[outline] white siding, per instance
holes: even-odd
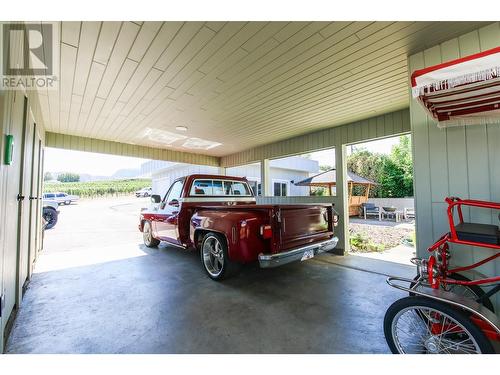
[[[319,131],[309,133],[299,136],[268,144],[237,153],[221,157],[221,165],[225,167],[235,166],[259,161],[265,159],[282,158],[286,156],[302,154],[341,146],[342,144],[357,143],[379,138],[385,138],[410,132],[410,118],[408,109],[403,109],[398,111],[360,121],[355,122],[340,126],[332,127]],[[309,130],[305,127],[304,131]]]
[[[220,168],[216,167],[196,165],[182,164],[167,166],[162,162],[153,161],[146,163],[144,170],[150,170],[151,171],[153,191],[154,193],[164,195],[170,185],[176,178],[192,174],[200,173],[209,174],[221,174]],[[290,181],[296,181],[308,177],[309,173],[305,171],[297,171],[279,168],[271,168],[271,178],[289,182],[289,195],[298,196],[304,196],[309,195],[309,188],[295,186]],[[260,163],[254,163],[249,165],[227,168],[225,174],[233,176],[245,177],[252,181],[261,181],[260,172]],[[155,166],[159,167],[157,171],[152,170]]]
[[[17,215],[21,206],[16,199],[19,192],[26,196],[30,194],[31,176],[26,176],[24,190],[19,185],[22,165],[23,153],[26,160],[27,171],[31,170],[31,159],[28,150],[22,150],[24,103],[25,97],[27,97],[27,110],[28,118],[26,125],[29,132],[33,132],[35,128],[41,140],[42,154],[45,137],[45,126],[42,115],[48,113],[48,98],[47,91],[16,91],[0,90],[0,118],[1,122],[0,153],[1,157],[0,170],[0,293],[2,297],[3,310],[0,319],[0,353],[3,352],[4,334],[4,329],[13,310],[14,304],[18,307],[21,299],[21,295],[16,284],[18,280],[18,270],[23,268],[22,275],[27,268],[21,266],[20,258],[28,260],[28,264],[24,264],[28,269],[28,280],[31,274],[32,266],[36,260],[42,245],[41,240],[41,231],[33,230],[30,240],[31,251],[27,251],[27,247],[22,247],[22,254],[18,249],[18,228],[22,234],[22,228],[24,220],[17,221]],[[22,66],[22,48],[23,44],[20,38],[20,33],[16,33],[18,39],[12,39],[11,50],[11,64]],[[4,160],[6,135],[14,135],[14,158],[11,165],[5,165]],[[25,207],[30,204],[26,199],[22,202]],[[41,206],[38,212],[36,221],[41,215]],[[24,244],[26,244],[26,237],[22,237]],[[35,171],[39,168],[36,164]],[[40,177],[44,171],[40,171]]]
[[[218,157],[179,151],[169,149],[136,145],[99,139],[82,137],[64,134],[47,132],[45,143],[46,147],[52,147],[73,150],[134,157],[184,163],[188,163],[214,166],[219,165],[220,161]]]
[[[426,248],[448,230],[445,197],[450,196],[500,202],[500,126],[496,124],[438,129],[433,120],[429,118],[416,101],[411,101],[410,106],[413,140],[416,209],[417,215],[417,254],[422,257],[427,257]],[[496,47],[500,38],[500,24],[497,22],[413,55],[409,59],[409,74],[415,70]],[[453,263],[462,264],[476,262],[494,252],[483,248],[473,249],[462,247],[453,248]],[[498,216],[485,210],[472,210],[465,212],[465,220],[498,225]],[[498,260],[480,267],[480,271],[490,276],[499,274],[500,269]],[[497,294],[496,306],[499,307],[500,298]]]
[[[162,196],[165,194],[172,183],[175,179],[192,174],[196,174],[200,173],[205,174],[218,174],[220,168],[216,167],[197,165],[193,165],[179,164],[179,165],[169,168],[162,170],[152,174],[152,186],[154,194],[159,194]]]

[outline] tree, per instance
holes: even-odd
[[[44,176],[43,180],[46,181],[54,180],[53,179],[53,177],[51,173],[50,172],[46,172],[44,175]]]
[[[57,180],[61,182],[78,182],[80,181],[80,177],[79,175],[75,173],[66,172],[58,175]]]
[[[413,196],[413,166],[411,152],[411,141],[409,136],[402,136],[399,140],[399,144],[394,145],[389,155],[374,153],[365,150],[353,152],[347,159],[347,166],[349,170],[363,177],[374,181],[379,184],[370,191],[370,197],[398,197]],[[354,194],[362,194],[358,187],[354,187]]]
[[[369,179],[380,184],[384,169],[384,165],[388,156],[383,154],[373,153],[366,150],[363,150],[352,153],[347,159],[347,169],[362,177]],[[370,191],[370,197],[382,197],[381,192],[381,185],[376,185]],[[362,195],[365,189],[361,186],[353,186],[353,193],[356,195]]]
[[[411,138],[408,136],[401,136],[398,145],[393,146],[391,153],[391,160],[395,163],[396,169],[396,177],[398,180],[398,185],[400,189],[399,196],[413,196],[413,165],[411,147]]]
[[[399,144],[393,146],[390,156],[384,165],[380,181],[378,181],[381,185],[381,193],[385,197],[398,197],[413,196],[413,169],[411,151],[411,142],[409,136],[402,136],[399,140]]]

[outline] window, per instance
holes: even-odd
[[[57,192],[56,197],[64,197],[68,194],[62,193],[58,193]]]
[[[212,183],[213,189],[212,194],[217,196],[221,196],[225,195],[224,191],[223,182],[219,180],[213,180]]]
[[[172,186],[169,192],[167,198],[166,196],[166,201],[167,203],[175,199],[178,200],[181,196],[183,185],[183,181],[176,181]]]
[[[226,195],[243,196],[247,196],[251,195],[251,194],[250,190],[247,184],[242,182],[236,181],[224,181],[225,191]]]
[[[191,187],[190,196],[252,196],[251,190],[246,182],[223,180],[195,180]]]
[[[48,199],[56,197],[55,196],[55,194],[51,193],[47,194],[44,194],[44,197]]]
[[[213,195],[213,189],[212,180],[195,180],[195,181],[192,185],[190,195]]]
[[[288,187],[286,182],[273,182],[273,190],[274,196],[287,196],[288,191]]]
[[[248,183],[252,191],[255,196],[261,196],[261,185],[259,181],[255,180],[249,180]]]

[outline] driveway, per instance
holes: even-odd
[[[77,204],[62,207],[59,221],[54,229],[46,231],[44,247],[7,344],[7,353],[387,353],[388,349],[383,335],[382,322],[387,307],[404,294],[388,287],[383,275],[339,264],[339,258],[328,253],[312,260],[279,268],[263,270],[256,265],[245,266],[238,276],[223,282],[214,282],[204,274],[196,252],[160,245],[159,249],[144,248],[137,223],[139,209],[149,200],[127,197],[109,199],[83,200]]]

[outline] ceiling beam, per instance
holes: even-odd
[[[220,158],[218,157],[172,150],[163,148],[159,148],[130,144],[98,139],[50,132],[45,132],[45,146],[76,151],[81,151],[123,156],[175,162],[201,165],[220,166]]]

